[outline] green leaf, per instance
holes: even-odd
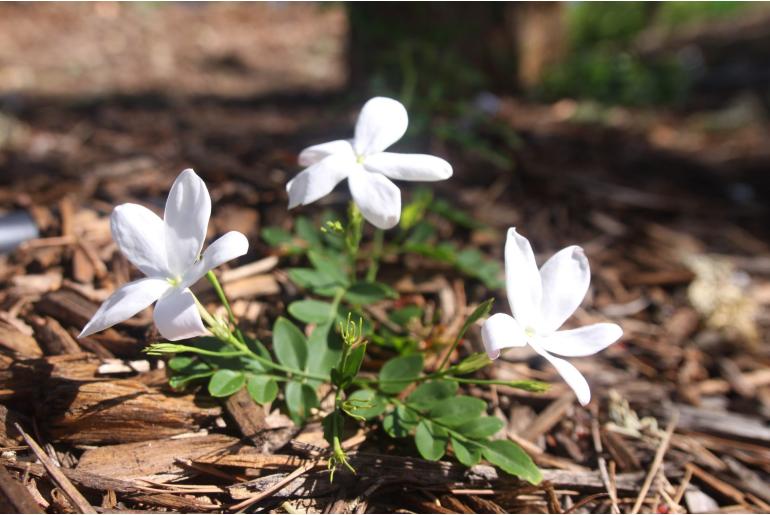
[[[480,319],[488,315],[494,302],[494,298],[490,298],[478,305],[464,323],[459,334],[457,338],[461,339],[470,326]]]
[[[434,461],[438,460],[444,455],[448,439],[448,434],[446,430],[427,420],[423,419],[418,423],[414,438],[416,446],[421,456],[428,460]]]
[[[433,193],[429,188],[420,187],[413,193],[413,200],[402,208],[400,223],[400,227],[404,230],[408,230],[424,218],[426,209],[429,207],[433,198]]]
[[[217,370],[211,377],[209,381],[208,388],[209,393],[215,397],[227,397],[239,391],[244,385],[246,380],[244,375],[241,371],[225,370]]]
[[[402,308],[391,311],[388,316],[391,321],[401,326],[406,326],[412,319],[416,318],[418,319],[422,317],[424,311],[419,306],[413,305],[409,305]]]
[[[315,327],[308,340],[308,354],[307,365],[305,371],[314,374],[329,376],[331,371],[339,361],[342,354],[343,343],[340,336],[336,331],[332,330],[332,323],[326,323]]]
[[[496,289],[503,286],[503,282],[501,278],[503,274],[502,267],[495,261],[487,260],[479,250],[474,248],[464,250],[457,254],[456,263],[457,268],[468,276],[476,278],[482,281],[487,286],[492,289]]]
[[[453,436],[451,439],[452,448],[456,457],[460,463],[468,467],[475,465],[480,461],[482,452],[480,447],[472,443],[460,441]]]
[[[341,255],[336,255],[327,253],[323,253],[317,250],[312,250],[308,253],[308,257],[315,269],[325,276],[331,279],[333,283],[345,286],[349,284],[347,273],[347,263],[344,262]]]
[[[192,356],[176,356],[168,360],[167,364],[169,368],[174,371],[182,370],[196,362],[198,360]]]
[[[455,264],[455,258],[457,250],[453,244],[444,242],[437,245],[425,243],[404,244],[404,250],[422,255],[440,262],[451,264]]]
[[[368,305],[388,298],[393,299],[398,298],[398,293],[387,285],[381,283],[375,282],[359,281],[350,286],[347,290],[344,296],[345,300],[355,305]]]
[[[360,345],[352,349],[348,355],[342,374],[344,378],[353,378],[358,374],[364,359],[366,352],[366,344]]]
[[[262,229],[261,234],[262,239],[271,247],[277,247],[281,245],[291,243],[293,240],[293,236],[287,231],[278,227],[274,227],[266,227]]]
[[[486,411],[486,403],[482,400],[474,397],[466,396],[456,396],[439,401],[430,408],[430,418],[438,423],[452,427],[458,427],[479,417]]]
[[[405,241],[405,245],[427,245],[428,241],[436,234],[436,230],[434,226],[425,220],[422,220],[414,227]]]
[[[531,392],[540,393],[545,392],[549,390],[551,386],[549,383],[533,380],[515,380],[515,381],[506,382],[506,386]]]
[[[495,440],[497,441],[479,442],[482,447],[482,454],[487,460],[509,474],[519,477],[533,484],[538,484],[542,480],[542,476],[539,470],[530,457],[516,444],[508,440]]]
[[[168,366],[171,370],[180,374],[187,375],[202,373],[210,370],[210,367],[204,362],[193,356],[176,356],[168,360]]]
[[[295,219],[294,229],[297,235],[308,243],[311,248],[322,248],[323,245],[321,239],[321,232],[305,217],[300,216]]]
[[[335,285],[334,279],[315,269],[309,268],[292,268],[287,271],[288,276],[294,283],[303,288],[308,289],[322,288]]]
[[[272,357],[270,353],[262,342],[257,339],[244,335],[246,345],[251,351],[265,359],[272,361]]]
[[[468,214],[456,208],[456,205],[450,203],[443,199],[436,199],[429,206],[430,210],[436,213],[457,225],[469,229],[476,229],[484,226]]]
[[[292,316],[301,321],[307,323],[323,323],[331,320],[335,314],[332,310],[332,304],[326,302],[309,299],[292,302],[288,307],[288,311]]]
[[[419,386],[407,397],[406,401],[412,406],[418,409],[426,409],[440,401],[454,396],[458,388],[458,384],[454,381],[440,380],[432,380],[424,383]]]
[[[190,383],[197,380],[206,379],[213,375],[216,371],[210,370],[209,371],[196,374],[188,375],[175,375],[169,378],[169,384],[172,389],[178,390],[182,389]]]
[[[278,393],[278,384],[273,378],[262,376],[249,376],[247,383],[247,390],[253,400],[259,404],[265,404],[273,401],[276,397]]]
[[[495,434],[503,428],[504,422],[500,419],[494,416],[484,416],[465,423],[455,428],[457,432],[471,439],[481,439],[489,437]]]
[[[292,322],[285,318],[279,317],[276,321],[273,328],[273,349],[279,362],[285,366],[300,370],[304,370],[307,361],[308,349],[307,341],[304,335]]]
[[[405,389],[409,384],[418,378],[423,366],[423,357],[419,354],[408,356],[402,356],[394,358],[385,363],[380,372],[379,377],[379,387],[383,392],[393,394],[398,393]]]
[[[308,417],[311,409],[318,406],[318,399],[314,388],[309,385],[292,381],[287,383],[285,390],[285,396],[287,407],[292,418],[296,422],[300,422]]]
[[[472,373],[491,364],[492,362],[486,353],[481,352],[479,353],[475,353],[467,357],[457,364],[449,368],[447,371],[450,374],[464,375]]]
[[[419,419],[415,413],[402,406],[397,406],[395,409],[387,413],[383,418],[383,428],[392,438],[403,438],[408,436],[410,430],[415,427]]]
[[[487,315],[491,309],[494,299],[495,298],[490,298],[477,306],[468,318],[464,322],[454,341],[453,345],[456,346],[458,342],[462,339],[470,326],[480,319]]]
[[[374,418],[382,414],[385,410],[387,406],[386,400],[375,391],[368,389],[362,389],[354,392],[346,399],[346,405],[349,406],[347,412],[352,416],[362,417],[366,419]]]

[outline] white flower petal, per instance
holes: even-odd
[[[384,152],[380,152],[367,157],[364,161],[364,166],[368,171],[380,173],[392,179],[411,181],[436,181],[448,179],[453,173],[451,165],[445,160],[431,155],[421,154],[407,154]]]
[[[530,342],[530,346],[539,354],[545,358],[555,367],[557,371],[575,393],[580,404],[584,406],[590,402],[591,396],[589,385],[583,375],[570,363],[565,360],[553,356],[536,344]]]
[[[352,154],[334,154],[325,158],[301,172],[286,185],[286,189],[289,196],[289,209],[314,202],[328,194],[334,189],[337,184],[353,173],[363,173],[363,168],[357,164]]]
[[[298,162],[300,166],[307,167],[319,162],[326,157],[337,154],[344,155],[348,155],[355,160],[354,150],[349,140],[336,140],[308,147],[302,150],[298,158]]]
[[[538,342],[546,351],[566,357],[580,357],[593,355],[609,346],[620,338],[623,332],[619,325],[612,323],[598,323],[574,329],[556,332],[546,337],[541,338]]]
[[[366,102],[359,115],[355,129],[355,134],[353,146],[357,155],[362,156],[367,156],[383,151],[401,138],[406,131],[408,124],[408,115],[404,106],[396,100],[384,97],[375,97]]]
[[[165,279],[145,278],[122,285],[99,308],[91,319],[82,330],[78,337],[85,337],[108,328],[131,317],[151,304],[165,293],[171,287]]]
[[[186,169],[176,179],[171,189],[166,202],[164,217],[166,228],[166,250],[168,258],[169,270],[174,276],[181,275],[198,259],[205,239],[211,211],[211,199],[205,184],[195,173],[192,169]]]
[[[483,344],[490,359],[497,359],[500,354],[500,350],[504,348],[525,346],[527,342],[523,328],[518,324],[514,318],[509,315],[502,313],[498,313],[488,318],[484,323],[481,330]]]
[[[115,207],[110,218],[110,224],[112,236],[119,248],[126,258],[146,275],[150,277],[168,277],[168,269],[165,244],[165,228],[162,219],[145,207],[135,204],[127,203]]]
[[[516,232],[515,228],[510,228],[508,232],[505,249],[505,269],[507,294],[513,315],[522,326],[533,328],[538,325],[540,315],[539,311],[542,297],[542,288],[541,281],[531,246],[528,240]]]
[[[187,288],[195,283],[209,271],[228,261],[244,255],[248,252],[249,243],[245,235],[237,231],[230,231],[219,238],[210,245],[204,252],[201,259],[192,266],[187,272],[180,286],[182,288]]]
[[[156,302],[153,316],[155,324],[162,336],[171,341],[176,341],[206,334],[206,331],[192,293],[189,289],[174,288]]]
[[[557,330],[574,312],[582,302],[587,292],[590,282],[590,268],[586,257],[582,249],[577,246],[570,246],[554,254],[542,267],[540,271],[543,290],[541,308],[541,325],[537,328],[543,332],[551,332]]]
[[[400,191],[397,186],[384,176],[380,174],[367,172],[363,169],[347,177],[352,197],[365,219],[380,229],[389,229],[398,224],[401,211],[401,200]]]

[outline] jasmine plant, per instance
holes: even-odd
[[[527,454],[511,440],[494,438],[503,428],[503,421],[489,414],[485,401],[459,393],[460,384],[501,385],[537,392],[548,386],[536,381],[508,381],[475,378],[472,374],[491,364],[501,348],[528,344],[555,366],[585,405],[590,397],[586,381],[569,363],[551,355],[580,356],[595,353],[619,338],[622,332],[615,324],[598,324],[573,331],[555,331],[583,300],[590,278],[587,261],[578,246],[564,249],[537,271],[529,242],[511,229],[506,246],[506,285],[514,316],[495,314],[484,323],[482,333],[487,353],[474,353],[455,363],[450,362],[467,330],[489,314],[492,298],[478,305],[431,366],[426,366],[426,353],[408,342],[408,326],[420,309],[410,305],[388,313],[390,324],[374,324],[365,314],[369,305],[400,296],[391,286],[377,280],[380,259],[386,252],[429,254],[421,218],[432,203],[424,197],[402,209],[399,189],[388,179],[435,181],[451,177],[452,167],[436,156],[384,152],[406,131],[408,120],[405,108],[396,100],[378,97],[367,102],[358,118],[354,138],[309,147],[300,154],[300,164],[308,167],[288,183],[289,208],[315,202],[347,177],[352,198],[344,221],[328,215],[320,228],[301,216],[295,222],[296,236],[268,227],[262,236],[288,254],[305,255],[309,266],[288,269],[289,278],[309,295],[288,305],[287,314],[273,321],[271,342],[266,344],[242,332],[213,268],[248,251],[248,242],[240,232],[228,232],[201,253],[211,210],[211,201],[204,182],[191,170],[184,170],[171,187],[163,219],[135,203],[117,206],[111,216],[111,231],[120,251],[148,277],[124,285],[105,301],[80,334],[84,337],[123,321],[156,301],[154,320],[162,336],[170,341],[151,344],[145,350],[152,355],[169,355],[170,383],[175,389],[203,381],[212,397],[227,397],[245,388],[256,403],[265,404],[280,400],[295,423],[322,417],[332,475],[339,466],[354,470],[341,444],[345,429],[360,424],[377,424],[391,438],[411,438],[423,459],[438,460],[450,451],[458,461],[470,467],[484,458],[508,473],[537,484],[542,476]],[[444,248],[458,266],[497,287],[498,270],[467,249],[473,259]],[[228,316],[216,317],[200,303],[190,289],[203,276],[211,283]],[[391,347],[397,354],[374,371],[367,361],[367,350],[372,343]],[[370,249],[362,250],[365,220],[376,227]],[[334,401],[330,408],[321,408],[318,392],[330,393]],[[400,225],[393,242],[386,243],[383,230]],[[459,217],[444,205],[444,215]],[[303,331],[291,318],[306,325]]]

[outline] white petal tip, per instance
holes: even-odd
[[[441,166],[439,170],[439,175],[441,180],[445,180],[453,176],[453,169],[450,163],[445,160],[439,158],[441,162]]]
[[[516,227],[512,227],[508,229],[507,236],[509,238],[516,238],[514,239],[524,238],[523,236],[518,233]]]
[[[230,244],[233,248],[233,257],[239,257],[244,255],[248,252],[249,246],[249,242],[247,237],[242,233],[238,231],[230,231],[231,236],[229,237],[232,239]]]
[[[400,222],[400,217],[390,217],[383,219],[367,219],[370,223],[379,229],[388,230],[394,228]]]

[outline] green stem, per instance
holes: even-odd
[[[281,365],[263,357],[252,351],[246,344],[235,337],[228,329],[223,327],[202,305],[196,297],[195,300],[202,318],[208,325],[213,335],[218,339],[223,342],[231,345],[251,358],[269,368],[281,371],[285,373],[289,376],[294,376],[326,382],[330,379],[326,376],[309,373]]]
[[[439,422],[425,415],[425,413],[396,398],[392,398],[390,399],[394,404],[402,406],[406,409],[411,411],[416,414],[420,418],[429,420],[431,423],[442,428],[447,431],[448,434],[454,438],[465,443],[470,442],[479,443],[472,440],[454,430],[450,427]]]
[[[242,342],[244,342],[243,336],[237,325],[237,322],[226,295],[214,272],[210,270],[207,272],[206,277],[212,285],[220,301],[225,308],[230,322],[235,330],[237,338]]]
[[[348,219],[345,236],[346,249],[349,261],[351,282],[355,282],[356,278],[356,267],[363,227],[363,217],[357,205],[351,200],[348,209]]]
[[[154,346],[161,345],[167,345],[165,344],[154,344],[148,348],[147,353],[151,355],[159,355],[167,353],[172,353],[187,352],[214,357],[232,357],[245,355],[246,353],[240,350],[231,352],[218,352],[185,345],[167,344],[174,347],[172,350],[163,350],[161,349],[155,350]]]
[[[453,343],[451,347],[445,355],[437,369],[439,373],[448,363],[452,354],[453,354],[459,343],[462,335],[458,334]]]
[[[337,288],[331,304],[330,313],[330,320],[334,320],[340,305],[342,299],[346,291],[345,288]]]
[[[320,380],[325,382],[329,380],[329,377],[310,373],[284,366],[274,362],[259,355],[250,350],[245,344],[241,342],[231,334],[229,334],[229,338],[222,340],[244,351],[253,359],[270,368],[284,372],[288,375],[302,377],[308,379]]]
[[[370,265],[366,277],[367,281],[371,282],[375,281],[378,272],[380,260],[383,254],[384,232],[383,230],[379,228],[375,230]]]

